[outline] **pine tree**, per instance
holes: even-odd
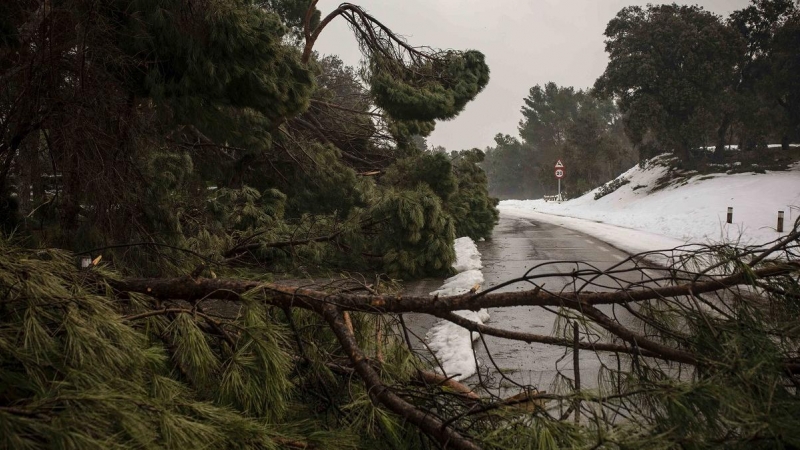
[[[15,241],[0,239],[0,448],[371,448],[389,441],[398,448],[426,448],[429,443],[413,423],[377,402],[374,386],[357,376],[326,313],[268,306],[260,283],[282,276],[325,275],[347,268],[407,277],[449,273],[454,257],[455,222],[446,201],[458,195],[459,173],[446,156],[412,185],[390,175],[394,170],[418,171],[413,137],[430,133],[436,120],[455,117],[487,84],[489,71],[479,51],[439,51],[412,47],[360,8],[345,3],[334,16],[349,13],[366,58],[362,73],[311,51],[323,23],[313,1],[107,1],[69,0],[44,7],[33,1],[0,6],[0,190],[1,208],[23,212],[24,220],[14,224]],[[380,384],[401,385],[423,382],[439,394],[443,380],[414,358],[389,319],[355,312],[347,315],[354,342],[381,363]],[[254,284],[230,303],[198,298],[157,298],[117,284],[140,276],[174,276],[187,281],[239,276]],[[384,275],[374,284],[355,285],[370,292],[394,292]],[[487,233],[495,218],[485,214],[473,217]],[[87,271],[75,268],[78,256],[92,260]],[[368,27],[387,39],[365,38]],[[406,93],[396,99],[387,90]]]
[[[447,203],[447,208],[454,218],[456,230],[456,235],[460,237],[467,236],[474,240],[487,239],[491,236],[494,226],[499,221],[499,213],[496,207],[499,200],[489,196],[487,176],[480,165],[484,161],[485,155],[480,149],[472,149],[453,154],[454,171],[458,181],[457,191]]]

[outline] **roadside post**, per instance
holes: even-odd
[[[561,178],[563,178],[565,174],[565,168],[560,158],[555,165],[555,176],[558,181],[558,195],[557,199],[559,202],[563,201],[561,190]]]
[[[732,223],[733,211],[733,207],[728,207],[727,210],[727,223],[730,224]]]
[[[784,211],[778,211],[777,231],[779,232],[783,232],[784,224]]]

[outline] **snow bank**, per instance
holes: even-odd
[[[444,284],[438,289],[430,293],[432,295],[436,295],[444,297],[462,294],[467,292],[476,285],[482,285],[485,280],[481,271],[476,269],[465,271],[445,280]]]
[[[469,377],[475,373],[477,369],[472,346],[473,341],[478,338],[477,334],[472,336],[470,331],[448,321],[440,320],[428,332],[426,338],[429,346],[441,364],[447,376],[452,376],[459,381]],[[463,237],[455,240],[456,261],[452,267],[460,273],[446,280],[440,288],[429,294],[439,296],[449,296],[463,294],[483,284],[484,278],[481,270],[482,266],[480,254],[474,242],[468,237]],[[477,312],[471,311],[458,311],[454,313],[469,320],[482,324],[489,319],[489,314],[483,309]]]
[[[469,331],[449,321],[440,321],[429,330],[426,337],[430,348],[435,354],[447,376],[452,377],[457,380],[463,380],[473,375],[477,370],[477,366],[473,352],[473,341],[478,338],[477,333],[473,334]],[[454,313],[470,320],[482,324],[484,320],[489,320],[489,315],[483,309],[478,312],[468,311],[458,311]]]
[[[620,176],[630,182],[596,201],[593,197],[599,188],[580,197],[560,204],[541,200],[510,200],[501,202],[499,208],[505,214],[532,218],[554,223],[595,235],[627,251],[635,252],[669,248],[686,243],[704,243],[726,241],[738,241],[743,245],[759,244],[774,240],[789,230],[800,212],[800,165],[796,164],[789,170],[759,174],[755,173],[696,175],[678,184],[655,190],[656,184],[668,169],[651,161],[642,168],[636,166]],[[785,232],[780,234],[775,230],[778,210],[785,210]],[[733,207],[733,224],[726,224],[727,207]]]
[[[458,272],[462,272],[470,270],[478,270],[482,268],[481,257],[476,245],[470,237],[463,237],[455,240],[454,246],[455,248],[457,258],[455,263],[453,264],[453,268]]]

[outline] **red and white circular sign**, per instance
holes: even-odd
[[[555,170],[555,174],[556,178],[561,179],[565,174],[564,170],[560,168]]]

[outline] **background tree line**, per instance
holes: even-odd
[[[596,98],[590,91],[576,90],[571,87],[561,87],[551,82],[542,87],[538,85],[531,89],[522,109],[523,118],[519,126],[520,138],[498,134],[495,138],[496,146],[487,150],[484,165],[489,181],[490,192],[501,198],[534,198],[554,193],[556,189],[553,167],[559,158],[567,168],[567,178],[562,180],[562,190],[574,194],[588,190],[614,177],[632,165],[636,160],[634,149],[625,135],[620,111],[612,100]]]
[[[610,21],[605,31],[609,64],[592,89],[581,92],[552,83],[533,87],[525,99],[519,128],[520,138],[498,135],[495,146],[488,149],[485,166],[492,194],[505,198],[517,197],[532,198],[553,192],[555,184],[551,168],[559,156],[569,168],[563,183],[570,195],[576,196],[613,178],[631,166],[633,162],[665,152],[673,152],[683,166],[725,161],[727,145],[736,145],[745,152],[739,158],[758,152],[763,156],[769,143],[780,143],[784,152],[800,139],[800,85],[797,74],[800,69],[800,10],[793,0],[753,0],[749,6],[724,19],[699,7],[672,4],[625,7]],[[712,154],[702,149],[714,148]]]

